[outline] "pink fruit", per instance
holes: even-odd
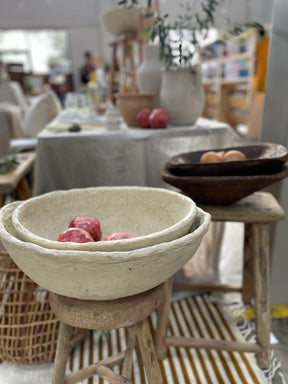
[[[136,117],[139,127],[144,128],[150,128],[149,117],[152,111],[153,110],[151,110],[147,108],[142,108],[138,113]]]
[[[169,121],[169,117],[168,113],[164,110],[160,108],[158,108],[153,110],[149,117],[150,126],[153,128],[166,128],[167,125]]]
[[[60,233],[57,240],[60,242],[68,242],[83,243],[92,242],[94,241],[90,234],[88,232],[81,228],[69,228]]]
[[[109,236],[104,239],[105,241],[114,240],[118,240],[134,238],[135,236],[129,233],[119,232],[115,232],[117,233],[113,233],[109,235]]]
[[[100,223],[96,218],[84,216],[78,216],[73,219],[69,225],[69,228],[81,228],[87,231],[95,241],[97,241],[101,240],[102,234]]]

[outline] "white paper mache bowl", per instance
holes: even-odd
[[[63,250],[114,251],[128,251],[176,239],[187,234],[197,213],[197,207],[193,200],[177,192],[159,188],[139,187],[97,187],[95,188],[74,189],[66,191],[57,191],[27,200],[18,205],[13,214],[12,219],[18,238],[48,248]],[[63,242],[57,241],[58,235],[67,228],[72,219],[77,216],[89,216],[97,218],[100,222],[102,231],[102,239],[115,232],[127,232],[136,236],[135,238],[109,241],[101,241],[85,243]]]
[[[36,283],[50,291],[69,297],[87,300],[109,300],[132,295],[149,290],[165,281],[173,275],[190,260],[198,248],[204,235],[208,229],[210,221],[210,215],[197,207],[197,215],[188,234],[175,240],[136,250],[124,252],[96,252],[87,251],[47,249],[32,243],[22,241],[18,238],[11,220],[13,212],[20,203],[16,202],[5,206],[0,211],[0,237],[6,250],[17,265],[22,270]]]

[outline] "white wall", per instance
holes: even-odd
[[[74,77],[77,85],[78,79],[78,70],[83,61],[83,52],[88,49],[94,53],[100,54],[109,62],[111,55],[111,50],[108,43],[111,38],[103,26],[101,20],[101,15],[113,7],[117,6],[118,0],[0,0],[0,28],[25,28],[29,29],[38,28],[66,28],[70,33],[70,47]],[[272,4],[273,0],[256,0],[252,2],[249,0],[225,0],[225,6],[217,18],[217,25],[225,25],[228,14],[230,19],[236,22],[241,22],[255,20],[263,22],[271,22]],[[162,15],[168,12],[172,16],[177,14],[179,0],[159,0],[161,13]],[[140,2],[145,3],[145,0],[140,0]]]

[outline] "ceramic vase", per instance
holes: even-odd
[[[205,103],[204,89],[202,84],[201,67],[196,67],[190,68],[181,68],[162,71],[162,79],[159,99],[160,103],[160,107],[164,109],[168,112],[170,119],[169,124],[176,126],[180,126],[193,125],[200,116],[203,111]]]
[[[161,77],[162,75],[160,57],[160,47],[155,45],[154,46],[144,46],[143,55],[143,60],[136,73],[136,76],[138,88],[140,94],[146,93],[154,95],[154,106],[157,107],[159,106],[159,96],[161,84]]]
[[[154,102],[153,101],[153,94],[118,94],[116,97],[117,101],[116,102],[116,106],[119,112],[123,118],[128,127],[137,127],[138,123],[136,117],[138,112],[143,108],[153,109]]]

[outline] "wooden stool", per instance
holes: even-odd
[[[245,226],[242,296],[245,303],[251,302],[253,295],[255,300],[256,343],[223,341],[180,337],[166,337],[170,304],[170,298],[172,291],[172,279],[166,283],[168,295],[165,302],[158,310],[158,323],[156,337],[156,349],[159,358],[165,358],[167,346],[214,349],[243,352],[255,352],[258,364],[262,368],[268,368],[270,364],[270,328],[271,324],[270,315],[270,241],[269,224],[284,219],[285,213],[272,194],[263,192],[257,192],[231,205],[226,206],[204,205],[199,205],[202,209],[211,214],[212,221],[221,221],[242,222]],[[226,291],[241,290],[241,288],[217,285],[202,285],[189,283],[178,283],[176,288],[208,291],[219,290]]]
[[[15,190],[17,193],[20,200],[24,200],[32,196],[32,191],[26,178],[26,176],[32,173],[34,164],[35,163],[36,153],[34,150],[29,152],[25,152],[18,155],[19,161],[19,165],[13,170],[5,174],[0,174],[0,209],[4,204],[6,195],[11,193]]]
[[[162,384],[161,374],[157,359],[153,341],[149,326],[148,319],[151,313],[159,307],[164,301],[167,294],[166,289],[166,284],[162,284],[157,287],[143,293],[120,299],[108,301],[97,301],[79,300],[50,293],[50,302],[52,310],[60,320],[60,327],[58,339],[53,376],[53,384],[69,384],[76,383],[96,374],[101,378],[106,380],[110,383],[119,384],[126,384],[131,383],[132,363],[133,350],[137,339],[139,348],[149,384]],[[128,327],[129,332],[128,349],[116,355],[107,358],[69,375],[65,376],[65,372],[69,351],[69,345],[73,327],[98,330],[108,330]],[[121,376],[113,372],[112,367],[123,362],[123,367]]]

